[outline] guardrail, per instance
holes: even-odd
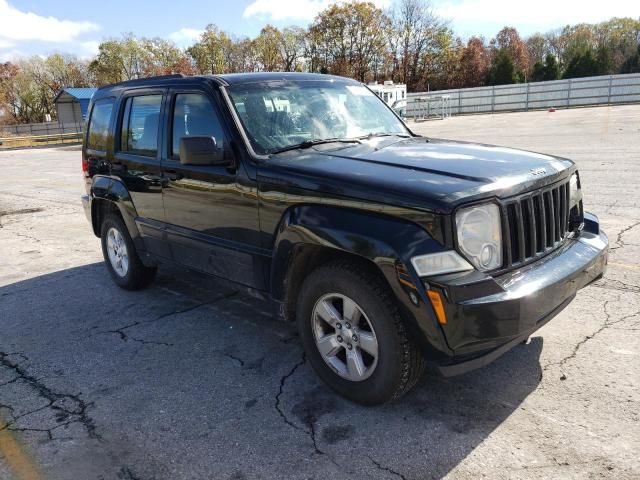
[[[425,116],[423,106],[428,99],[448,96],[450,114],[463,114],[520,111],[551,108],[566,108],[586,106],[640,103],[640,74],[623,74],[562,80],[484,87],[445,90],[428,92],[408,93],[407,98],[407,117],[418,118]]]
[[[78,133],[66,133],[47,135],[12,137],[0,138],[0,149],[18,148],[65,144],[76,144],[82,142],[82,132]]]

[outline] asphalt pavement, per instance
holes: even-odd
[[[268,306],[226,284],[174,267],[163,267],[151,288],[133,293],[115,287],[102,263],[99,240],[93,236],[78,200],[83,189],[79,150],[73,147],[0,151],[0,479],[172,479],[353,478],[357,479],[596,478],[632,479],[640,476],[640,106],[618,106],[560,111],[471,116],[414,124],[415,131],[432,136],[499,144],[566,156],[578,162],[587,208],[599,216],[611,242],[610,266],[605,278],[579,292],[571,305],[530,339],[486,368],[447,380],[429,372],[409,395],[394,404],[371,408],[357,406],[333,394],[315,376],[304,357],[294,328],[271,318]]]

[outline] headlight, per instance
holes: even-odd
[[[579,203],[582,198],[582,194],[581,190],[579,186],[578,178],[578,174],[574,173],[571,177],[569,182],[570,194],[570,202],[569,206],[572,208]]]
[[[454,251],[441,252],[413,257],[411,261],[414,268],[420,277],[430,276],[434,275],[464,271],[473,270],[473,266],[468,263],[467,261]]]
[[[475,267],[483,271],[495,269],[502,265],[502,253],[501,220],[499,208],[496,204],[491,203],[461,209],[456,214],[457,239],[460,250]]]

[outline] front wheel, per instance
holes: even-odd
[[[337,262],[322,267],[312,272],[304,282],[296,309],[298,326],[303,346],[313,368],[323,381],[343,396],[358,403],[369,405],[379,404],[399,398],[414,386],[424,369],[424,362],[416,346],[408,339],[406,329],[387,286],[378,277],[348,262]]]
[[[156,267],[148,267],[144,266],[138,255],[132,240],[124,223],[119,216],[111,214],[104,219],[101,228],[101,240],[104,260],[108,270],[115,283],[122,288],[131,290],[143,288],[149,285],[154,278],[157,271]]]

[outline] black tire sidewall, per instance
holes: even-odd
[[[402,378],[403,348],[394,317],[397,313],[393,311],[383,297],[375,292],[383,288],[375,277],[367,280],[378,283],[378,290],[348,270],[337,267],[324,267],[313,272],[306,280],[301,290],[297,306],[297,321],[301,339],[308,358],[313,368],[323,381],[340,394],[358,403],[370,405],[379,404],[391,400],[398,389]],[[317,300],[327,293],[337,293],[347,296],[356,302],[365,313],[375,332],[378,344],[378,360],[375,370],[367,379],[357,382],[350,381],[341,377],[326,364],[316,346],[312,328],[312,313]]]
[[[124,223],[120,218],[114,215],[108,215],[102,223],[101,230],[101,241],[104,260],[107,268],[112,278],[117,285],[123,288],[129,289],[136,288],[137,278],[141,272],[136,272],[136,269],[140,268],[136,250],[132,240]],[[118,230],[125,241],[129,263],[127,272],[125,276],[120,276],[114,269],[109,258],[107,248],[107,233],[111,227]]]

